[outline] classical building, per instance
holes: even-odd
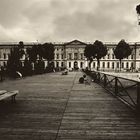
[[[66,67],[70,69],[75,68],[80,68],[80,69],[84,68],[89,67],[89,61],[88,63],[84,55],[84,50],[87,44],[91,43],[89,42],[82,42],[78,40],[74,40],[70,42],[54,43],[53,43],[55,47],[55,52],[54,63],[55,67]],[[108,52],[106,56],[100,60],[100,69],[103,70],[118,70],[119,68],[119,60],[115,58],[113,51],[115,48],[117,44],[118,43],[105,42],[104,44],[107,46]],[[122,69],[127,70],[134,68],[138,70],[140,70],[140,42],[129,42],[130,47],[133,49],[132,54],[127,58],[122,60]],[[7,64],[8,57],[10,53],[10,48],[18,45],[18,43],[1,43],[0,46],[0,66],[6,66]],[[96,69],[97,67],[97,62],[95,58],[91,64],[91,69]],[[37,43],[24,43],[25,47],[25,51],[27,47],[32,47],[32,45],[37,45]],[[22,59],[24,62],[25,57],[24,55]],[[47,67],[47,62],[45,59],[45,64]]]

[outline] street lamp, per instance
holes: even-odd
[[[139,3],[136,7],[137,16],[138,20],[138,25],[140,25],[140,5]],[[136,42],[134,46],[135,52],[135,72],[136,70],[136,54],[137,44]]]
[[[136,6],[136,10],[138,18],[138,25],[140,25],[140,4]]]

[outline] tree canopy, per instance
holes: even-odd
[[[139,14],[140,16],[140,4],[136,6],[136,10],[137,14]]]
[[[96,40],[94,43],[95,59],[96,58],[98,60],[105,56],[107,53],[107,47],[100,41]]]
[[[84,52],[84,56],[89,60],[90,60],[91,63],[92,61],[95,56],[95,54],[94,49],[92,44],[88,44],[89,45],[86,45]]]
[[[132,50],[129,45],[129,44],[124,41],[126,40],[121,40],[116,47],[114,51],[115,57],[120,60],[126,58],[131,54]]]
[[[121,60],[125,58],[126,58],[131,54],[132,50],[129,45],[129,44],[124,41],[126,40],[121,40],[116,47],[114,51],[114,54],[117,59],[119,59],[120,63],[120,71],[121,69]]]
[[[96,58],[98,63],[97,67],[97,71],[99,69],[100,61],[100,59],[106,55],[107,53],[107,47],[100,41],[97,40],[93,43],[95,44],[89,44],[85,47],[84,54],[87,59],[90,60],[90,64],[92,62],[94,58]]]
[[[53,60],[54,58],[54,51],[55,49],[53,44],[51,43],[46,43],[42,45],[43,53],[43,58],[48,60],[49,61]]]
[[[21,60],[20,60],[23,56],[25,53],[23,49],[24,48],[24,44],[22,42],[22,48],[20,43],[20,41],[17,47],[16,45],[15,47],[11,48],[9,57],[7,63],[7,69],[9,73],[9,75],[10,73],[12,77],[13,75],[16,71],[20,71],[21,73],[22,65]]]
[[[24,48],[24,44],[23,41],[20,41],[18,45],[19,48],[22,49]]]
[[[95,53],[95,57],[97,60],[97,70],[99,70],[100,66],[100,59],[106,55],[107,53],[107,48],[101,41],[97,40],[96,40],[93,45],[93,46]]]
[[[38,49],[36,45],[35,45],[33,46],[31,47],[33,48],[27,48],[26,50],[27,54],[27,58],[30,59],[28,60],[35,63],[37,59]]]

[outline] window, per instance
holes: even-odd
[[[78,58],[78,53],[74,53],[74,59],[77,60]]]
[[[69,68],[71,68],[71,62],[69,62]]]
[[[107,63],[107,68],[110,68],[110,62]]]
[[[61,62],[61,67],[65,66],[64,65],[64,62]]]
[[[129,63],[127,61],[126,66],[126,68],[129,68]]]
[[[62,53],[61,58],[62,60],[64,55]]]
[[[103,62],[103,68],[105,68],[105,62]]]
[[[80,54],[82,60],[84,58],[83,55],[83,53]]]
[[[93,62],[93,68],[95,68],[95,62]]]
[[[112,62],[112,69],[114,69],[114,62]]]
[[[110,59],[110,54],[108,54],[108,59]]]
[[[89,68],[91,68],[91,63],[88,63]]]
[[[113,55],[112,53],[112,59],[116,58],[115,57],[114,53]]]
[[[131,56],[131,59],[133,59],[133,53]]]
[[[4,68],[6,66],[6,62],[3,62]]]
[[[124,68],[124,63],[122,61],[122,68]]]
[[[59,59],[59,54],[56,54],[56,59]]]
[[[83,68],[83,62],[81,62],[80,65],[81,68]]]
[[[134,68],[134,65],[132,61],[131,64],[131,68]]]
[[[56,67],[59,67],[59,62],[57,62],[56,65]]]
[[[3,57],[4,55],[4,59],[6,59],[6,54],[4,52]]]
[[[69,52],[68,57],[71,61],[72,57],[72,54],[70,53]]]
[[[117,68],[119,68],[119,62],[117,62]]]

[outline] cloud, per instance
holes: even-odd
[[[133,15],[132,10],[128,11],[129,6],[127,3],[116,1],[100,1],[100,2],[96,8],[89,11],[88,12],[78,9],[75,13],[71,14],[66,14],[59,17],[55,19],[54,24],[55,22],[55,34],[62,36],[63,39],[65,36],[70,37],[77,37],[77,36],[83,39],[90,40],[100,38],[98,39],[109,40],[118,40],[122,38],[129,38],[131,37],[131,33],[134,29],[135,25],[135,20],[133,19]]]
[[[16,0],[0,0],[0,32],[4,33],[3,37],[0,37],[0,41],[6,40],[11,41],[15,40],[17,41],[21,40],[26,41],[32,41],[36,40],[43,41],[68,41],[74,39],[79,39],[85,41],[93,41],[97,39],[105,41],[118,41],[123,38],[132,41],[138,39],[139,35],[137,28],[138,28],[137,23],[137,17],[136,13],[135,8],[138,3],[138,0],[127,0],[123,1],[119,0],[58,0],[26,0],[22,1]]]
[[[24,18],[22,14],[22,10],[23,10],[27,7],[29,3],[27,5],[27,0],[22,1],[16,0],[0,0],[0,23],[3,27],[7,28],[11,28],[19,25],[23,23],[21,22],[24,22]]]

